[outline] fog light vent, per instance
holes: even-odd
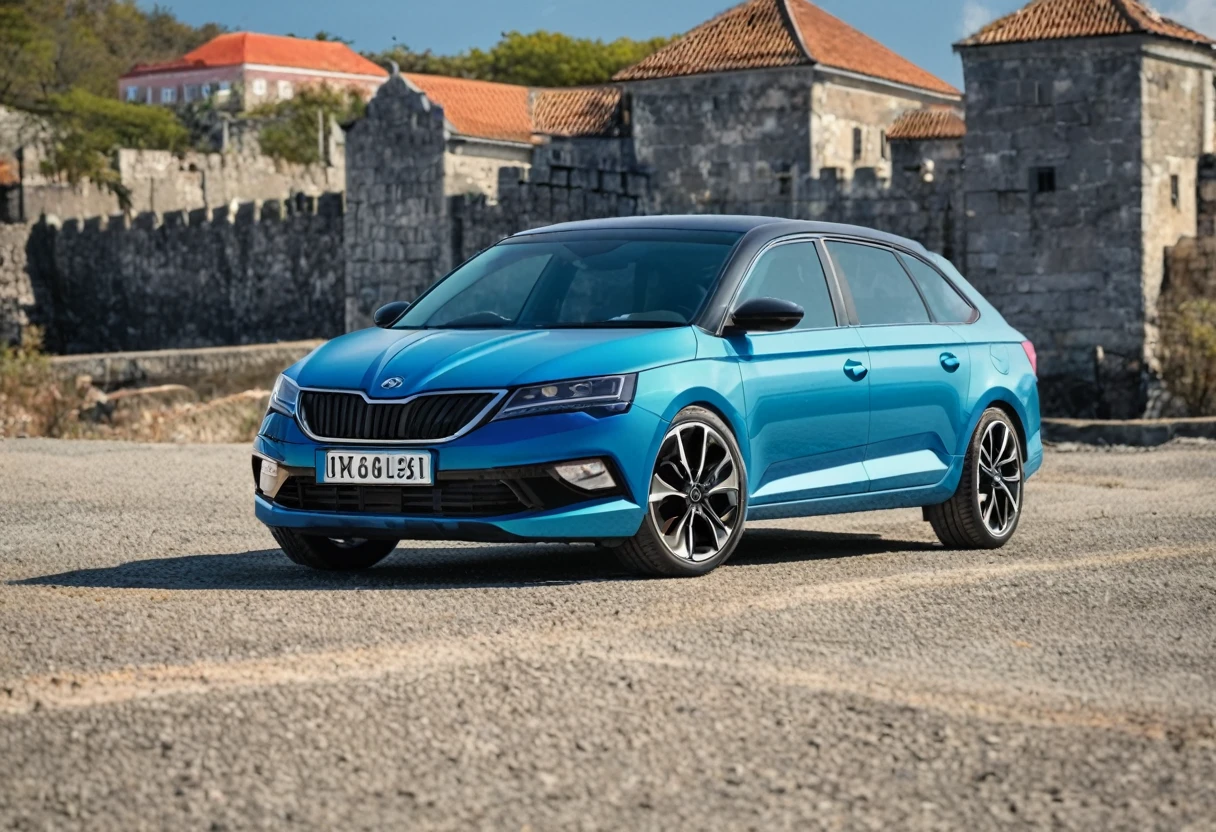
[[[601,459],[577,461],[554,466],[553,470],[556,475],[564,481],[582,490],[591,491],[603,490],[615,487],[616,483],[606,464]]]

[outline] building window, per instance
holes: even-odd
[[[890,149],[886,131],[880,131],[880,146],[881,156],[883,160],[889,160],[890,156]]]
[[[211,83],[205,83],[201,85],[201,94],[204,99],[210,98],[212,94],[213,90]]]
[[[1176,209],[1180,207],[1180,180],[1178,175],[1175,174],[1170,176],[1170,196],[1171,206]]]
[[[1032,192],[1038,194],[1055,192],[1057,188],[1056,175],[1056,171],[1054,167],[1042,167],[1032,170]]]
[[[200,89],[198,85],[185,85],[183,88],[183,101],[188,103],[197,100],[200,96]]]
[[[282,100],[292,99],[294,92],[291,82],[283,80],[277,81],[277,88],[278,98]]]
[[[135,86],[128,86],[126,89],[126,102],[135,102],[139,100],[140,87]]]
[[[262,78],[253,79],[252,89],[255,96],[261,96],[265,95],[267,89],[266,80]]]
[[[861,128],[854,128],[853,133],[853,160],[855,163],[862,160],[863,150],[863,133]]]
[[[161,104],[171,104],[176,102],[177,95],[176,94],[176,87],[166,87],[161,89]]]

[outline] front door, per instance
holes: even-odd
[[[859,326],[858,331],[870,358],[870,429],[865,464],[872,491],[932,485],[942,480],[953,462],[964,430],[970,373],[968,345],[950,325],[935,322],[922,294],[893,250],[880,246],[831,240],[825,245],[849,292]]]
[[[868,489],[864,460],[868,432],[870,387],[867,352],[855,328],[838,325],[837,311],[815,244],[807,239],[780,243],[762,253],[744,283],[734,306],[753,298],[774,297],[799,303],[806,314],[796,329],[783,332],[731,335],[726,346],[739,360],[748,414],[748,431],[751,448],[751,504],[759,505],[859,493]],[[839,323],[846,322],[842,308]]]

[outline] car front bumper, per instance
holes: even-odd
[[[667,425],[660,417],[634,404],[626,413],[598,418],[584,413],[553,414],[491,422],[451,442],[408,448],[433,451],[436,483],[464,472],[484,477],[488,470],[529,466],[542,467],[571,460],[597,458],[607,460],[620,487],[605,497],[590,491],[576,503],[554,508],[536,508],[498,516],[452,516],[354,511],[322,511],[284,506],[259,491],[255,496],[255,514],[264,524],[327,537],[347,537],[489,541],[594,541],[627,538],[636,533],[644,517],[652,462]],[[255,456],[275,462],[298,473],[314,471],[321,451],[342,450],[365,452],[382,448],[316,442],[306,437],[292,418],[273,412],[268,414],[254,443]],[[384,450],[402,448],[386,444]]]

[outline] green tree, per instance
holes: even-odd
[[[403,71],[447,75],[531,86],[561,87],[605,83],[618,71],[639,61],[670,42],[670,38],[658,37],[643,41],[621,38],[610,42],[579,38],[541,30],[528,34],[508,31],[490,50],[472,49],[454,56],[437,56],[428,50],[420,53],[401,46],[367,57],[381,64],[395,61]]]
[[[367,105],[356,91],[348,89],[336,89],[325,84],[300,88],[291,99],[261,106],[251,111],[249,115],[266,120],[258,135],[263,152],[272,157],[299,164],[313,164],[322,161],[320,144],[328,140],[332,121],[341,123],[362,117]]]
[[[217,24],[191,27],[157,6],[145,13],[133,0],[0,0],[0,104],[37,109],[51,97],[77,87],[98,95],[114,96],[118,78],[135,64],[175,59],[223,31]]]
[[[126,103],[73,88],[70,92],[51,96],[45,110],[52,137],[42,164],[44,173],[76,184],[86,178],[109,189],[117,195],[123,208],[129,207],[129,194],[120,182],[113,160],[118,149],[127,148],[181,151],[187,148],[189,133],[171,111],[160,108]]]

